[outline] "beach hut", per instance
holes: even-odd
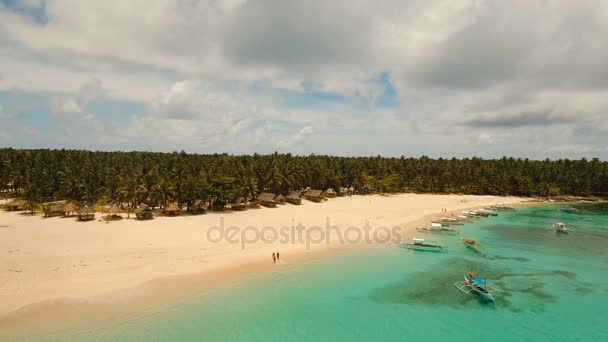
[[[278,195],[277,195],[275,199],[278,205],[279,204],[284,205],[286,202],[286,197],[284,195],[280,194]]]
[[[333,198],[336,197],[337,193],[336,192],[333,188],[328,188],[325,192],[325,196],[329,198]]]
[[[169,216],[176,216],[180,214],[181,213],[181,209],[177,204],[173,203],[171,203],[164,209],[164,213]]]
[[[96,211],[95,209],[88,206],[82,206],[78,212],[78,220],[81,221],[85,221],[94,220]]]
[[[322,190],[309,189],[311,190],[307,190],[304,194],[304,197],[308,200],[315,202],[321,202],[325,200],[324,194]]]
[[[302,203],[302,197],[300,192],[298,191],[293,191],[286,197],[286,201],[292,204],[299,205]]]
[[[261,207],[259,199],[252,199],[249,203],[249,207],[252,208],[259,209]]]
[[[108,208],[106,207],[102,209],[102,212],[105,212],[106,214],[103,218],[107,221],[120,220],[124,218],[120,214],[124,212],[123,211],[117,204],[113,204]]]
[[[122,211],[118,205],[114,204],[108,209],[108,211],[107,212],[111,219],[122,219],[122,216],[120,215],[122,212]]]
[[[8,211],[22,211],[27,209],[27,203],[25,200],[21,199],[15,199],[5,205]]]
[[[276,200],[276,196],[275,194],[263,192],[258,196],[258,200],[261,205],[268,207],[274,208],[277,204]]]
[[[243,198],[242,197],[230,204],[232,210],[241,211],[246,209],[247,207],[247,201]]]
[[[60,216],[64,216],[66,213],[66,201],[56,201],[54,202],[48,202],[43,204],[43,208],[45,213],[44,215],[45,217]]]
[[[189,210],[191,214],[196,215],[204,214],[206,210],[206,207],[205,202],[199,199],[200,200],[196,200],[190,207]]]
[[[145,220],[152,219],[153,217],[152,209],[146,204],[141,203],[137,208],[136,208],[134,212],[136,216],[137,219],[141,220]]]

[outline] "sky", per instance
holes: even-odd
[[[194,153],[264,154],[273,152],[306,154],[462,157],[593,158],[608,159],[608,2],[580,0],[514,0],[510,1],[458,0],[304,0],[115,0],[93,1],[69,0],[0,0],[0,147],[111,150],[183,151]]]

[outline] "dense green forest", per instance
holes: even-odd
[[[185,207],[200,199],[214,203],[228,203],[238,197],[252,198],[262,191],[282,193],[307,187],[322,189],[347,187],[382,192],[454,193],[473,194],[536,196],[577,195],[608,195],[608,163],[595,159],[542,161],[508,158],[489,160],[476,158],[454,159],[363,157],[342,157],[315,155],[299,156],[284,154],[237,156],[223,154],[203,155],[181,153],[125,152],[96,152],[76,150],[34,150],[0,149],[0,188],[5,192],[12,192],[34,203],[60,199],[92,203],[101,201],[133,207],[140,203],[163,206],[173,201]]]

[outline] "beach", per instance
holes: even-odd
[[[378,195],[339,197],[320,203],[306,201],[301,205],[282,205],[277,208],[250,209],[240,212],[210,212],[200,216],[158,217],[148,221],[128,219],[107,223],[97,220],[78,223],[75,218],[45,218],[4,211],[0,214],[0,279],[0,326],[12,326],[21,321],[51,313],[48,308],[70,307],[76,303],[84,313],[86,306],[129,300],[144,303],[159,301],[194,290],[200,286],[221,285],[222,281],[273,267],[292,265],[312,257],[325,257],[344,248],[356,248],[391,243],[396,236],[402,239],[410,238],[416,227],[427,226],[431,216],[447,216],[451,212],[503,203],[509,205],[525,202],[523,198],[459,195],[399,194],[387,196]],[[371,227],[372,239],[368,241],[358,234],[366,225]],[[304,226],[304,239],[299,239],[293,227]],[[231,238],[218,234],[230,227],[235,228]],[[274,265],[271,256],[274,251],[281,254],[280,262]],[[320,236],[328,225],[333,228],[326,236]],[[108,318],[114,314],[106,310]],[[281,233],[287,232],[287,240]],[[77,317],[78,310],[72,312]]]

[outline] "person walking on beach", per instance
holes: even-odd
[[[280,256],[279,252],[276,252],[276,258],[277,262],[280,262]]]
[[[274,252],[272,254],[273,264],[276,264],[277,258],[277,257]]]

